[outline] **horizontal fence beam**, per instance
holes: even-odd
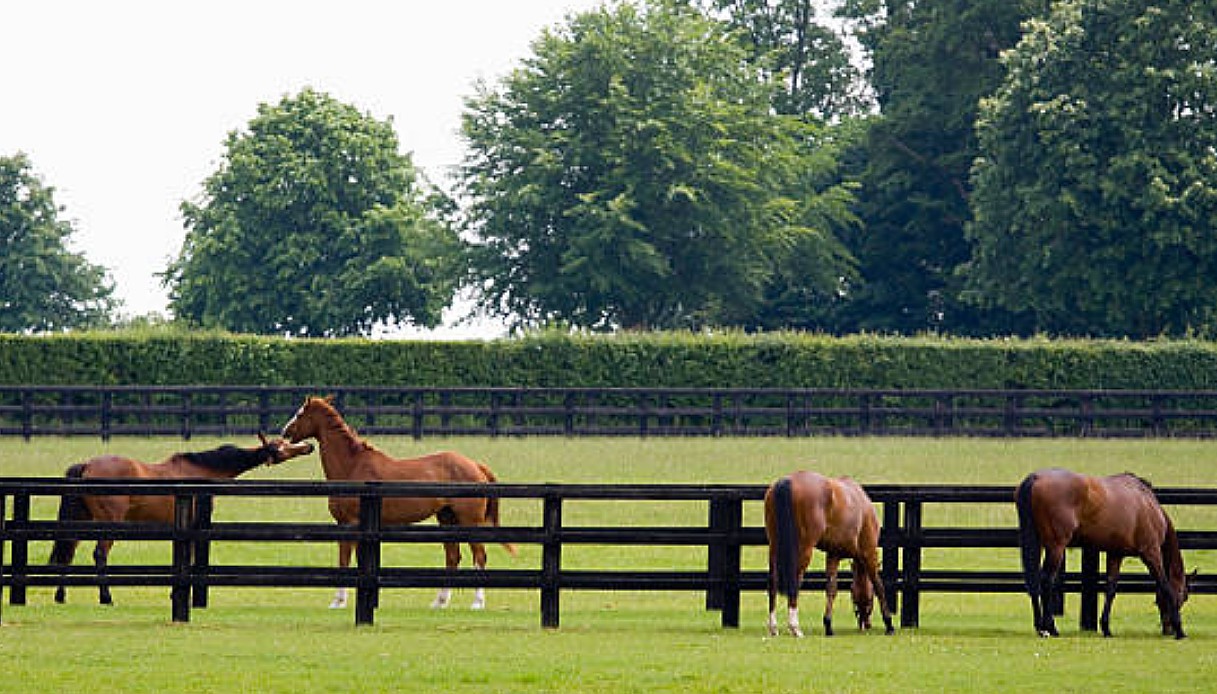
[[[706,591],[708,608],[721,610],[723,626],[739,626],[739,591],[765,589],[766,573],[740,569],[740,548],[766,544],[763,528],[742,525],[742,504],[760,502],[766,488],[759,485],[684,485],[488,484],[377,482],[73,480],[55,478],[0,478],[0,590],[7,587],[11,604],[24,604],[26,587],[62,585],[171,586],[174,620],[188,621],[190,606],[204,607],[209,586],[345,587],[357,589],[356,622],[371,623],[381,588],[458,587],[520,588],[541,590],[542,626],[557,627],[562,589]],[[1022,593],[1022,572],[978,569],[926,569],[920,563],[924,548],[1017,548],[1016,529],[1001,527],[960,528],[923,525],[926,505],[1014,503],[1012,486],[871,485],[866,490],[882,509],[882,573],[889,602],[899,598],[901,625],[918,626],[920,595],[925,592]],[[216,522],[209,517],[213,499],[221,496],[318,498],[332,496],[358,496],[368,512],[390,497],[494,497],[543,501],[541,526],[489,528],[382,525],[378,513],[363,512],[359,526],[293,522]],[[460,571],[379,565],[380,547],[386,543],[470,542],[535,544],[542,548],[541,566],[532,569]],[[109,523],[30,518],[31,497],[81,494],[129,494],[174,496],[177,510],[173,523]],[[103,574],[93,567],[30,564],[27,543],[63,539],[169,541],[175,546],[171,566],[109,566]],[[561,567],[562,546],[577,544],[691,546],[708,548],[706,571],[577,571]],[[331,542],[341,540],[359,543],[364,560],[358,568],[212,565],[208,548],[215,542]],[[561,512],[565,503],[582,500],[706,502],[710,509],[706,525],[591,527],[563,525]],[[1081,573],[1067,572],[1064,591],[1082,593],[1082,626],[1093,629],[1099,582],[1097,558]],[[1164,488],[1155,491],[1165,505],[1217,505],[1217,488]],[[1180,543],[1185,550],[1217,550],[1217,530],[1181,530]],[[1148,576],[1133,573],[1121,580],[1122,592],[1153,592]],[[1217,579],[1202,575],[1193,586],[1193,593],[1217,593]],[[807,574],[805,589],[823,589],[824,575],[816,570]]]
[[[333,394],[347,421],[366,435],[443,436],[772,436],[859,435],[1037,437],[1083,436],[1104,437],[1217,437],[1217,390],[876,389],[592,388],[257,386],[28,386],[0,386],[0,436],[80,435],[85,436],[229,436],[278,431],[308,394]]]

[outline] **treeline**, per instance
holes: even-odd
[[[671,333],[584,335],[544,333],[518,339],[462,342],[377,341],[361,339],[291,339],[215,334],[121,336],[111,333],[84,333],[46,337],[0,336],[0,385],[170,385],[433,386],[850,388],[1107,389],[1217,389],[1217,344],[1198,341],[1149,342],[1019,339],[995,340],[858,336],[842,338],[785,333],[759,335]]]

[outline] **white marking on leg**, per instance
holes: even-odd
[[[799,626],[799,622],[798,607],[790,607],[788,610],[788,626],[792,636],[798,638],[802,638],[803,634]]]
[[[485,608],[485,589],[480,587],[475,589],[474,599],[471,606],[471,609],[476,610],[480,610]]]
[[[441,588],[438,592],[436,597],[430,606],[435,609],[440,609],[445,608],[449,605],[451,597],[451,588]]]
[[[341,609],[347,607],[347,590],[344,586],[343,588],[338,588],[330,605],[329,604],[330,609]]]
[[[767,624],[770,636],[776,637],[778,634],[776,611],[770,611]]]

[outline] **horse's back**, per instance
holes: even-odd
[[[82,477],[87,478],[144,478],[152,476],[147,465],[138,461],[116,455],[101,455],[93,458],[85,462]]]
[[[440,451],[413,458],[392,458],[382,453],[368,460],[368,464],[378,479],[405,481],[447,482],[491,482],[494,476],[486,474],[489,468],[455,451]]]
[[[1036,472],[1031,492],[1031,507],[1038,532],[1046,539],[1066,543],[1074,537],[1105,551],[1127,551],[1133,548],[1161,541],[1167,522],[1155,495],[1145,482],[1133,475],[1092,476],[1058,468]]]

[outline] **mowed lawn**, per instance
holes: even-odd
[[[319,589],[214,589],[209,609],[193,611],[190,624],[170,623],[167,589],[115,588],[115,607],[98,607],[94,588],[73,588],[67,605],[54,605],[50,589],[36,588],[25,606],[2,606],[0,691],[518,692],[1089,691],[1210,691],[1217,672],[1217,596],[1194,596],[1182,613],[1190,638],[1181,643],[1159,636],[1152,596],[1129,594],[1116,599],[1112,640],[1077,632],[1076,597],[1070,601],[1059,640],[1035,637],[1025,595],[924,595],[920,628],[900,630],[892,637],[852,630],[847,592],[838,597],[837,637],[825,638],[819,625],[823,596],[804,595],[802,614],[807,639],[768,638],[764,594],[745,594],[740,630],[723,630],[701,594],[642,592],[562,592],[562,628],[542,630],[535,591],[489,591],[487,611],[470,612],[468,591],[459,591],[447,611],[430,610],[431,590],[386,590],[373,627],[355,628],[351,610],[327,610],[332,591]],[[385,437],[372,442],[402,457],[450,447],[486,462],[504,482],[651,482],[764,483],[798,467],[851,476],[867,483],[1015,484],[1029,471],[1054,464],[1094,473],[1134,471],[1161,486],[1217,486],[1217,443],[1192,441],[981,440],[959,439],[463,439],[417,441]],[[224,443],[215,439],[70,439],[0,440],[0,476],[58,476],[67,465],[104,451],[154,461],[176,450],[199,450]],[[678,525],[705,522],[704,503],[570,502],[563,511],[566,524]],[[573,547],[564,550],[563,565],[572,568],[704,568],[704,552],[689,548]],[[329,544],[231,544],[215,546],[216,562],[332,565],[336,552]],[[216,511],[219,520],[329,520],[323,500],[221,499]],[[926,525],[1014,525],[1012,504],[927,508]],[[925,568],[1019,567],[1016,551],[936,550],[926,555]],[[169,549],[161,543],[119,543],[112,554],[112,563],[166,562]],[[386,549],[385,564],[441,566],[439,547],[410,545]],[[321,475],[315,455],[252,473],[257,478],[315,479]],[[504,503],[504,525],[538,525],[539,503],[512,499]],[[1171,508],[1179,527],[1217,529],[1217,509]],[[490,567],[532,568],[539,565],[540,550],[523,546],[517,559],[492,546]],[[1217,570],[1215,554],[1192,552],[1184,560],[1206,573]],[[745,550],[745,569],[763,568],[764,548]],[[53,500],[35,499],[35,515],[53,516]],[[745,523],[760,524],[759,503],[745,509]],[[32,560],[44,561],[48,546],[32,546]],[[86,562],[92,545],[84,545],[76,562]],[[1130,560],[1127,571],[1143,570]]]

